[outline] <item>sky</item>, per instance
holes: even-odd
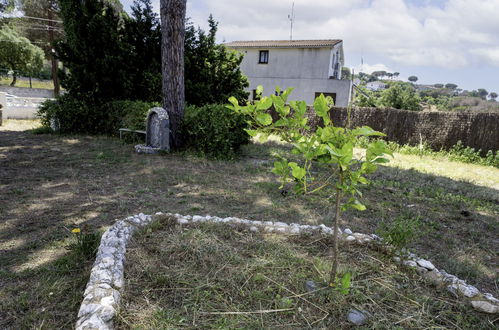
[[[368,73],[378,70],[400,73],[399,80],[415,74],[419,79],[418,83],[426,84],[443,83],[456,83],[460,88],[470,90],[482,88],[499,93],[499,0],[272,0],[187,0],[187,15],[194,24],[206,30],[210,12],[219,23],[217,42],[241,40],[290,40],[290,13],[294,1],[293,39],[342,39],[345,53],[345,66]],[[126,10],[134,0],[121,0]],[[153,0],[153,6],[159,13],[159,0]]]

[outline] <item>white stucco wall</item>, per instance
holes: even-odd
[[[247,77],[262,78],[292,78],[296,79],[300,78],[311,79],[309,78],[322,79],[327,79],[328,77],[331,54],[331,48],[259,48],[236,49],[245,55],[241,65],[241,69]],[[260,50],[269,50],[269,55],[268,64],[259,64],[259,54]]]
[[[351,80],[321,79],[314,79],[266,78],[254,78],[249,77],[250,85],[246,90],[250,93],[250,99],[252,96],[253,90],[255,90],[258,85],[262,85],[264,89],[264,95],[272,94],[275,90],[275,86],[279,86],[282,90],[290,87],[294,87],[294,90],[288,100],[302,100],[306,101],[308,105],[312,105],[315,97],[315,93],[336,93],[336,101],[335,105],[339,107],[345,107],[349,104],[351,89]]]
[[[339,66],[338,75],[334,78],[340,78],[343,61],[343,54],[342,45],[338,44],[333,47],[309,48],[237,48],[244,56],[240,66],[241,70],[248,78],[250,85],[246,90],[250,92],[250,97],[258,85],[262,85],[267,95],[273,92],[278,85],[283,89],[289,87],[295,88],[291,98],[297,100],[305,100],[309,105],[313,104],[315,93],[336,93],[336,106],[345,107],[349,104],[351,89],[351,81],[347,80],[331,79],[334,73],[334,66],[337,62]],[[259,54],[263,49],[269,52],[267,65],[259,63]]]

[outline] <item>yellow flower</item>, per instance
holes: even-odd
[[[79,234],[81,230],[80,229],[80,228],[75,228],[71,230],[71,232],[77,234],[78,232]]]

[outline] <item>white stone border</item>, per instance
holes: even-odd
[[[140,214],[118,221],[103,234],[94,265],[84,293],[84,298],[78,313],[77,330],[90,329],[113,329],[113,320],[120,303],[120,294],[119,290],[123,288],[125,255],[127,245],[132,235],[137,229],[149,225],[153,220],[153,216]],[[393,261],[415,269],[425,278],[438,286],[444,286],[452,293],[457,296],[463,297],[465,301],[469,301],[476,310],[488,313],[499,313],[499,301],[488,293],[482,294],[478,289],[453,275],[448,274],[443,270],[439,270],[429,261],[422,259],[411,253],[399,253]],[[255,221],[233,217],[221,218],[213,216],[193,216],[158,212],[156,215],[174,216],[180,225],[192,223],[205,222],[235,224],[240,224],[248,226],[250,231],[255,232],[261,231],[287,234],[320,233],[332,235],[333,229],[322,224],[316,226],[312,225],[288,224],[283,222],[261,221]],[[374,234],[370,235],[359,233],[353,233],[349,228],[343,231],[339,230],[340,238],[347,242],[353,242],[362,244],[374,241],[382,242],[381,238]]]

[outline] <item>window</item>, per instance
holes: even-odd
[[[269,51],[267,50],[261,50],[259,53],[259,64],[267,64],[268,62],[269,55]]]

